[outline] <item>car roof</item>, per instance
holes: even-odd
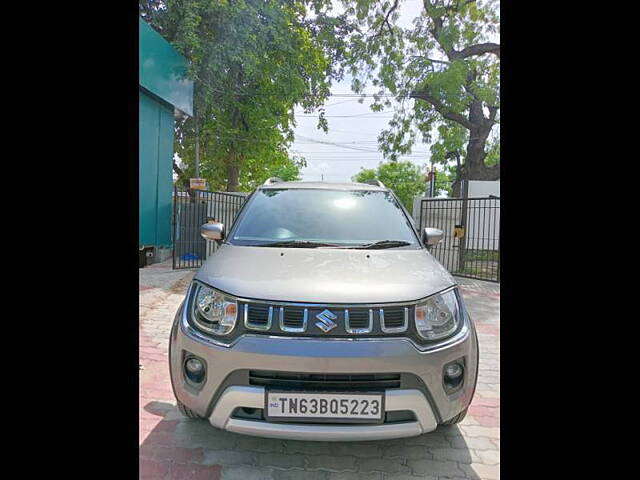
[[[341,183],[319,182],[302,182],[278,182],[267,185],[260,186],[259,189],[318,189],[327,190],[356,191],[387,191],[387,189],[376,185],[361,183]]]

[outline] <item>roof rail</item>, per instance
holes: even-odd
[[[386,188],[384,184],[381,181],[374,179],[370,180],[366,180],[361,183],[377,186],[378,186],[382,188]]]
[[[270,185],[283,182],[283,181],[281,178],[277,177],[270,177],[262,184],[265,185]]]

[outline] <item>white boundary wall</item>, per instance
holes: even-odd
[[[500,180],[494,181],[477,181],[469,181],[469,189],[468,196],[469,198],[480,197],[487,197],[491,195],[495,196],[500,197]]]
[[[472,202],[476,208],[470,206],[467,211],[466,246],[467,249],[489,250],[499,250],[500,200],[495,201],[486,202],[487,206],[494,206],[498,208],[491,208],[483,209],[483,202]],[[496,181],[469,181],[468,194],[468,198],[485,198],[491,196],[500,197],[500,180]]]

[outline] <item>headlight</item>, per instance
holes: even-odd
[[[461,323],[461,312],[455,290],[452,289],[445,292],[434,295],[417,304],[415,310],[415,322],[416,328],[420,336],[428,340],[436,340],[444,338],[454,333],[458,328]]]
[[[237,303],[235,299],[200,283],[195,282],[195,293],[193,297],[193,304],[191,310],[191,317],[196,327],[206,332],[217,335],[229,335],[235,326],[237,317]]]

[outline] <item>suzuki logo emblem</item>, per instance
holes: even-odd
[[[315,323],[316,326],[321,329],[324,333],[328,333],[331,330],[338,326],[333,320],[337,320],[337,316],[329,310],[326,309],[320,313],[315,316],[320,321]]]

